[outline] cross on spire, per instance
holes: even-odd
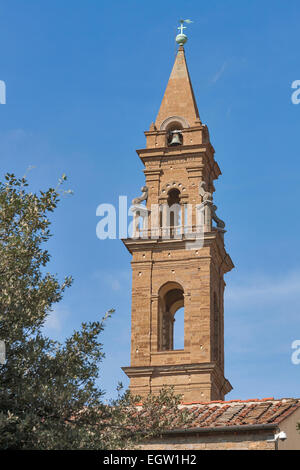
[[[184,23],[192,23],[192,21],[188,19],[184,20],[185,19],[182,19],[178,22],[180,22],[180,26],[177,29],[179,30],[179,34],[176,37],[176,42],[180,45],[184,45],[188,39],[184,32],[184,29],[186,29],[186,26],[184,26]]]
[[[176,29],[180,30],[180,34],[183,34],[184,32],[183,30],[187,28],[188,27],[183,26],[185,21],[186,20],[180,20],[181,26]]]

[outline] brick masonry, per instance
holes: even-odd
[[[187,249],[186,241],[174,239],[162,240],[126,239],[124,243],[132,255],[132,312],[131,335],[131,367],[122,368],[130,378],[130,387],[132,392],[143,396],[150,392],[157,393],[163,385],[175,386],[175,392],[183,395],[184,401],[194,401],[223,400],[226,393],[231,390],[231,386],[224,376],[224,274],[233,268],[232,262],[224,247],[223,234],[215,229],[205,234],[204,247]],[[161,206],[167,203],[172,190],[177,192],[181,207],[191,204],[194,208],[203,202],[199,190],[200,182],[205,181],[209,192],[214,193],[214,182],[221,173],[214,157],[214,150],[210,142],[208,128],[201,123],[186,63],[183,47],[180,47],[156,121],[146,133],[147,147],[137,151],[145,167],[145,176],[148,192],[149,228],[154,216],[150,211],[154,203]],[[166,300],[172,293],[180,298],[180,291],[184,300],[184,350],[178,351],[162,347],[166,330],[164,312]],[[182,146],[168,146],[168,129],[181,126]],[[169,315],[176,315],[176,307],[183,305],[178,301],[171,305]],[[196,217],[194,210],[190,224],[195,227]]]

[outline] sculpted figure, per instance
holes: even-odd
[[[199,186],[199,193],[202,198],[203,198],[203,202],[206,201],[212,201],[213,198],[211,193],[206,190],[206,182],[204,181],[202,181]]]
[[[223,229],[225,228],[225,224],[216,214],[217,208],[218,207],[213,204],[213,198],[212,193],[208,192],[206,189],[206,182],[202,181],[199,186],[199,194],[202,198],[203,199],[203,203],[206,203],[207,208],[210,212],[211,219],[216,223],[218,228]]]
[[[211,215],[212,219],[216,222],[218,228],[223,229],[225,229],[226,224],[225,223],[225,222],[220,219],[216,214],[217,206],[213,205],[211,207]]]
[[[147,201],[148,197],[148,190],[147,186],[145,186],[141,188],[142,195],[140,197],[133,199],[132,203],[133,205],[137,205],[144,201]]]

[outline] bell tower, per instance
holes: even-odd
[[[132,237],[123,241],[132,256],[132,312],[131,335],[131,366],[122,368],[130,379],[130,388],[133,393],[144,396],[150,392],[157,393],[163,385],[173,385],[177,394],[182,394],[185,402],[195,402],[221,400],[233,388],[224,376],[224,275],[235,267],[224,247],[225,223],[215,215],[217,209],[213,201],[214,181],[222,174],[214,157],[214,149],[210,142],[208,127],[201,122],[187,66],[183,44],[186,40],[181,40],[173,69],[156,120],[145,134],[147,142],[145,149],[136,150],[144,165],[145,183],[140,197],[134,199],[132,208],[134,220]],[[173,336],[177,310],[184,308],[184,350],[174,350]]]

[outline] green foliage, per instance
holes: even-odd
[[[109,311],[104,318],[95,322],[83,323],[80,330],[76,332],[62,344],[47,338],[43,333],[44,322],[55,304],[61,300],[65,289],[71,286],[73,278],[67,277],[61,284],[53,274],[45,272],[50,256],[45,246],[51,235],[49,215],[56,209],[60,195],[60,186],[66,179],[66,175],[62,176],[56,189],[50,189],[37,195],[29,192],[26,178],[18,179],[12,174],[8,174],[0,185],[0,340],[5,340],[7,362],[0,366],[0,449],[119,449],[132,447],[144,439],[161,433],[163,429],[187,422],[187,413],[178,410],[179,397],[175,397],[172,390],[164,389],[156,398],[150,395],[144,400],[142,409],[136,406],[139,397],[133,397],[127,392],[121,396],[121,388],[118,399],[109,405],[103,404],[103,393],[97,386],[100,364],[104,356],[102,345],[99,341],[99,335],[103,330],[105,322],[114,311]]]

